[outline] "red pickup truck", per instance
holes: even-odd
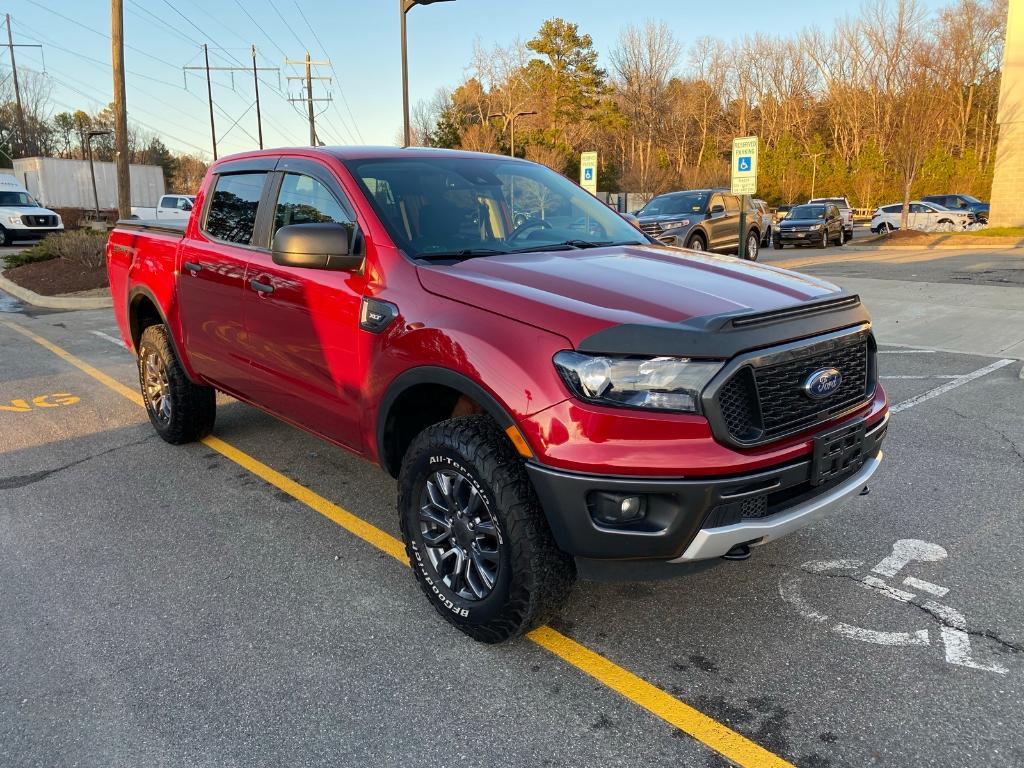
[[[861,492],[879,464],[889,414],[876,373],[876,349],[869,318],[858,297],[810,276],[658,244],[576,185],[545,167],[514,158],[428,149],[324,148],[262,151],[222,159],[209,170],[185,228],[131,220],[118,223],[106,252],[116,315],[125,341],[137,354],[141,389],[154,428],[170,444],[197,440],[213,429],[217,389],[377,463],[397,479],[401,529],[415,574],[430,601],[451,623],[478,640],[498,642],[522,633],[556,610],[576,577],[636,579],[748,558],[751,548],[790,533]]]

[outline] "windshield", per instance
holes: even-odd
[[[692,193],[676,193],[659,196],[651,200],[638,212],[638,216],[672,215],[683,214],[700,213],[704,211],[710,192],[694,192]]]
[[[492,157],[469,158],[413,155],[405,158],[354,160],[345,163],[361,185],[396,244],[412,257],[449,256],[457,258],[549,249],[650,242],[648,238],[597,199],[549,168],[525,161]]]
[[[969,195],[961,195],[960,197],[967,202],[971,204],[978,204],[982,202],[978,199]]]
[[[789,213],[787,218],[794,219],[807,219],[824,218],[825,214],[825,205],[802,205],[793,208]]]
[[[27,192],[0,191],[0,206],[15,207],[39,207],[36,202]]]

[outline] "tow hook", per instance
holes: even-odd
[[[865,496],[869,495],[870,491],[870,490],[869,486],[865,485],[859,493],[858,495],[861,496]]]
[[[748,559],[751,555],[751,550],[748,544],[739,544],[730,549],[726,554],[722,555],[722,559],[734,561],[742,561]]]

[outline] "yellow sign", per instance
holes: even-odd
[[[757,135],[733,139],[732,148],[731,187],[732,194],[755,194],[757,189],[758,152],[759,141]]]
[[[581,153],[580,176],[580,186],[592,194],[596,196],[597,192],[597,172],[598,153],[594,151]]]

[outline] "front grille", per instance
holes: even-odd
[[[785,362],[773,363],[770,355],[738,370],[723,384],[715,396],[719,419],[733,441],[746,445],[763,443],[814,426],[867,401],[874,392],[873,346],[868,333],[858,333],[825,350],[812,344],[802,356],[799,350],[788,353]],[[841,385],[833,394],[822,400],[814,400],[804,393],[803,386],[810,374],[822,368],[836,368],[842,375]]]
[[[24,225],[28,227],[53,227],[57,226],[57,217],[54,215],[22,215],[21,220]]]
[[[649,222],[647,223],[641,223],[640,227],[643,232],[651,236],[658,236],[663,230],[659,222]]]

